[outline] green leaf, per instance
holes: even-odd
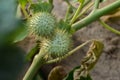
[[[35,54],[38,53],[39,49],[39,45],[37,43],[30,51],[27,55],[26,58],[26,60],[31,61]]]
[[[17,36],[14,40],[14,43],[24,40],[28,35],[28,31],[25,29],[18,35]]]
[[[47,2],[42,2],[40,3],[32,4],[30,8],[32,9],[34,13],[41,12],[51,12],[53,8],[53,5]]]
[[[18,30],[20,31],[15,32],[18,33],[15,38],[13,42],[15,43],[21,41],[27,37],[28,35],[28,31],[26,27],[27,26],[20,24],[22,25],[18,25],[22,28]]]
[[[76,67],[71,71],[69,73],[64,79],[65,80],[74,80],[73,75],[75,70],[80,68],[80,66],[79,66],[77,67]]]
[[[80,66],[75,67],[71,72],[70,70],[69,74],[62,80],[76,80],[74,78],[74,74],[75,70],[80,69]],[[92,79],[88,73],[87,77],[85,77],[81,76],[79,80],[92,80]]]

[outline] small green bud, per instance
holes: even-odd
[[[45,12],[39,12],[41,13],[37,13],[32,16],[28,21],[28,25],[29,29],[30,32],[35,34],[39,36],[45,37],[50,36],[52,35],[56,26],[56,20],[54,16],[49,13]]]

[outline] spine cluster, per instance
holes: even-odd
[[[44,12],[39,12],[41,13],[37,13],[32,16],[28,21],[29,29],[29,31],[39,36],[45,37],[50,36],[53,34],[54,30],[54,29],[56,26],[56,21],[54,17],[54,15],[53,17],[50,13]]]
[[[40,37],[40,45],[41,49],[45,49],[48,53],[48,55],[54,58],[59,57],[61,57],[65,55],[70,50],[71,42],[70,34],[64,30],[59,28],[58,26],[57,28],[57,22],[54,16],[49,13],[45,12],[41,12],[34,14],[28,21],[28,25],[30,33],[32,33]]]

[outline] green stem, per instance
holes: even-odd
[[[120,7],[120,0],[118,0],[113,3],[101,9],[99,9],[95,11],[93,12],[95,13],[93,13],[81,20],[73,24],[72,23],[72,27],[73,31],[76,31],[84,27],[89,24],[98,19],[102,16]]]
[[[86,5],[85,9],[83,9],[83,11],[79,14],[77,18],[80,18],[84,13],[88,11],[88,9],[92,7],[94,3],[92,2],[87,6]]]
[[[30,67],[26,73],[23,79],[24,80],[32,80],[38,70],[45,62],[44,57],[44,56],[47,54],[43,52],[45,51],[40,51],[39,54],[37,54],[34,58],[32,63]]]
[[[46,62],[46,64],[48,64],[52,63],[57,62],[66,58],[71,55],[78,50],[89,43],[90,42],[94,40],[90,40],[88,41],[87,41],[84,43],[80,45],[74,49],[69,52],[67,52],[69,53],[65,55],[65,56],[54,59]]]
[[[64,21],[68,21],[67,20],[69,13],[71,6],[69,4],[68,7],[65,17]]]
[[[98,9],[100,1],[101,0],[95,0],[94,6],[94,10]]]
[[[112,31],[112,32],[117,34],[120,35],[120,31],[117,30],[111,27],[105,23],[101,20],[98,21],[104,26],[102,27],[104,27],[109,30]]]
[[[70,22],[70,25],[73,24],[77,17],[83,7],[83,3],[81,4],[80,4],[76,12],[75,13],[75,14]]]
[[[90,0],[85,0],[84,5],[83,3],[83,8],[85,6],[90,2],[92,1]]]
[[[26,18],[30,17],[29,16],[27,12],[24,7],[21,7],[22,10],[25,17]]]

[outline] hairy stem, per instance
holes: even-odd
[[[98,19],[102,16],[120,7],[120,0],[118,0],[113,3],[101,9],[99,9],[95,11],[91,14],[83,19],[73,24],[72,25],[73,32],[74,31],[76,31],[84,27],[89,24]]]

